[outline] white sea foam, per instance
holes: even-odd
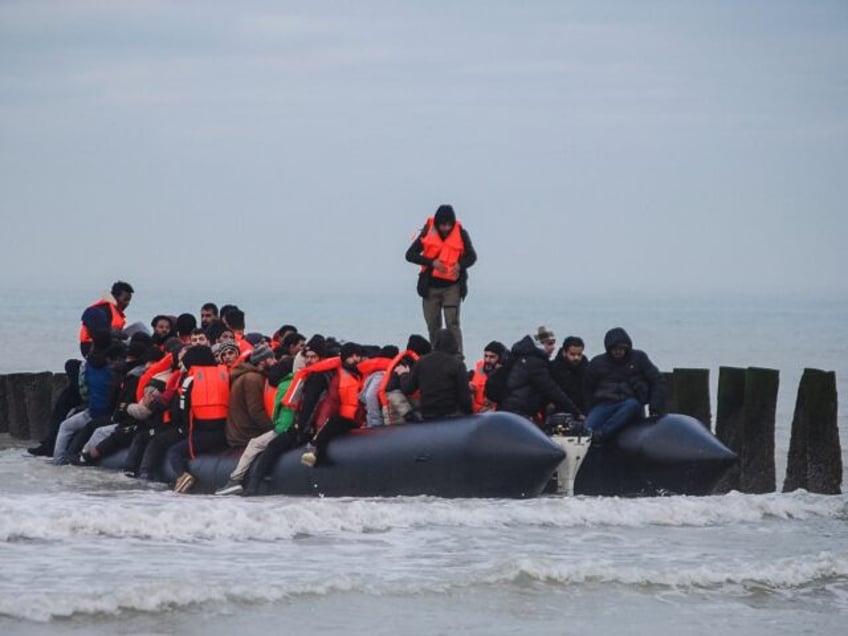
[[[684,591],[723,592],[735,593],[742,589],[769,592],[836,584],[842,589],[848,589],[848,553],[834,554],[822,553],[812,557],[782,559],[766,565],[747,562],[726,563],[687,568],[624,566],[600,559],[567,562],[538,559],[515,559],[486,568],[467,571],[446,572],[440,581],[410,575],[401,579],[368,574],[313,573],[308,575],[286,576],[259,585],[243,580],[244,576],[214,583],[192,579],[123,584],[74,594],[48,595],[33,592],[9,593],[0,598],[0,615],[32,621],[44,621],[81,614],[94,615],[115,615],[127,611],[157,613],[194,605],[250,604],[274,602],[301,597],[351,592],[379,595],[452,594],[471,587],[522,584],[530,581],[549,586],[621,585],[650,593],[657,587]]]
[[[461,502],[428,498],[372,500],[285,498],[281,497],[252,499],[181,496],[158,492],[125,492],[109,494],[74,494],[61,498],[54,495],[13,495],[0,500],[0,541],[33,540],[61,540],[74,537],[101,536],[187,542],[226,539],[263,541],[289,539],[299,535],[380,532],[401,528],[431,527],[484,528],[519,526],[562,528],[584,527],[709,526],[759,522],[771,519],[791,521],[815,518],[848,518],[848,498],[817,496],[804,493],[760,495],[733,494],[720,497],[677,497],[650,499],[584,498],[546,498],[533,501],[467,500]]]
[[[824,552],[814,556],[785,558],[765,564],[751,561],[722,562],[718,568],[715,562],[693,567],[666,566],[658,567],[627,566],[609,560],[595,559],[574,563],[566,563],[559,561],[540,561],[536,559],[518,559],[506,565],[485,581],[493,583],[526,579],[556,584],[611,583],[630,585],[645,585],[681,588],[711,588],[729,585],[777,590],[802,587],[830,580],[840,580],[848,586],[848,553],[833,554]]]

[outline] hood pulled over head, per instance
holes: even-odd
[[[624,345],[631,351],[633,347],[632,342],[630,337],[624,329],[620,327],[616,327],[609,330],[606,334],[604,340],[604,346],[607,353],[616,345]]]

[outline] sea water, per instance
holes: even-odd
[[[258,634],[271,633],[465,634],[718,632],[754,634],[843,633],[848,616],[848,497],[805,493],[628,499],[542,497],[532,500],[446,500],[428,497],[381,499],[178,496],[160,486],[146,486],[112,471],[56,466],[25,456],[23,444],[7,440],[0,463],[0,634],[104,633],[141,634],[158,633]],[[848,303],[841,299],[573,298],[473,293],[462,310],[467,360],[471,364],[491,338],[510,344],[544,323],[561,339],[571,333],[585,337],[589,355],[599,352],[605,330],[623,325],[660,368],[709,367],[714,391],[719,366],[762,366],[780,369],[776,453],[780,489],[797,386],[804,366],[837,371],[839,394],[845,395]],[[248,330],[270,332],[289,321],[304,331],[377,344],[403,344],[410,333],[424,331],[419,307],[404,294],[297,296],[295,302],[256,296],[136,295],[128,319],[148,321],[156,313],[196,312],[204,300],[235,301],[247,311]],[[10,292],[0,310],[0,372],[61,369],[64,359],[74,354],[79,312],[92,299],[69,293],[37,296]],[[840,427],[845,430],[846,408],[839,406]]]

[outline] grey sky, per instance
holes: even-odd
[[[441,202],[452,202],[481,256],[470,283],[480,288],[617,291],[846,293],[844,244],[848,228],[848,2],[830,2],[141,2],[102,2],[3,2],[0,6],[0,211],[4,286],[104,288],[119,277],[140,285],[267,285],[275,291],[307,286],[376,285],[413,291],[415,271],[402,257],[413,233]]]

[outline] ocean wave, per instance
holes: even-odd
[[[557,588],[576,586],[622,586],[653,595],[659,589],[736,595],[741,591],[777,593],[826,585],[848,586],[848,554],[822,553],[813,557],[799,557],[777,560],[767,565],[748,562],[728,563],[698,567],[655,567],[623,566],[597,559],[574,562],[552,562],[540,559],[517,559],[483,569],[446,574],[443,579],[380,576],[380,572],[354,575],[315,573],[310,576],[282,577],[271,582],[244,581],[247,571],[238,579],[215,582],[183,579],[144,583],[130,583],[72,594],[9,593],[0,598],[0,615],[16,619],[42,622],[79,615],[118,615],[125,612],[159,613],[192,606],[210,606],[219,611],[225,603],[237,605],[271,603],[312,596],[326,596],[338,593],[357,592],[376,596],[434,594],[452,594],[473,588],[534,584]]]
[[[0,500],[0,542],[35,540],[55,541],[90,536],[181,542],[215,541],[220,539],[269,541],[290,539],[301,536],[375,533],[401,529],[430,527],[471,528],[549,527],[554,528],[674,526],[703,527],[781,520],[790,522],[818,518],[848,518],[848,499],[844,496],[818,496],[805,493],[758,495],[732,494],[720,497],[676,497],[645,499],[589,498],[545,498],[529,501],[479,500],[447,500],[432,498],[367,499],[247,498],[197,496],[185,497],[166,492],[140,492],[136,491],[66,495],[13,495]]]
[[[490,583],[529,580],[552,584],[565,585],[594,583],[691,589],[709,589],[735,585],[748,589],[778,590],[799,588],[836,580],[848,582],[848,553],[821,553],[812,557],[797,557],[778,559],[768,564],[747,562],[722,562],[720,568],[714,563],[692,567],[671,566],[667,567],[653,567],[627,566],[599,559],[577,563],[552,562],[533,559],[519,559],[506,565],[486,580]]]

